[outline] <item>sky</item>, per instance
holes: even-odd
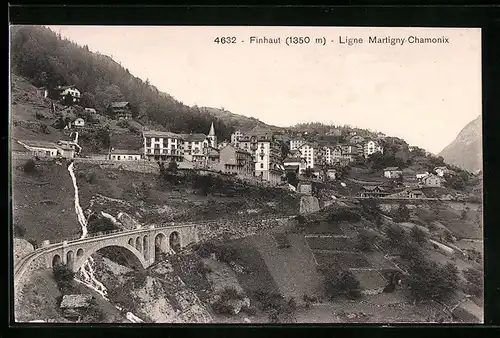
[[[48,26],[53,30],[81,45],[87,45],[91,51],[109,55],[133,74],[188,105],[224,108],[234,113],[257,118],[269,124],[285,127],[304,122],[319,122],[360,127],[403,138],[411,145],[417,145],[437,154],[452,141],[466,124],[481,114],[481,29],[452,28],[289,27],[143,26]],[[419,44],[407,42],[410,36],[423,37],[446,37],[450,43]],[[405,38],[404,44],[369,43],[369,37]],[[281,39],[279,44],[250,43],[251,36]],[[286,45],[286,37],[309,37],[309,44]],[[234,37],[237,43],[223,44],[214,42],[215,37]],[[340,44],[348,38],[364,39],[361,44]],[[325,38],[326,43],[316,43],[316,38]]]

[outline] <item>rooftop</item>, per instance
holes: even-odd
[[[18,141],[21,145],[24,144],[30,147],[47,148],[54,148],[54,149],[58,148],[58,146],[55,142],[51,142],[38,140],[20,140]]]
[[[124,101],[122,102],[112,102],[110,105],[111,108],[122,108],[126,107],[129,103],[130,102],[126,102]]]
[[[398,167],[387,167],[383,170],[386,171],[400,171],[400,168]]]
[[[196,133],[194,134],[188,134],[184,135],[184,140],[187,142],[202,142],[206,140],[207,138],[208,137],[204,134],[200,133]]]
[[[143,136],[145,137],[172,138],[176,139],[180,139],[184,140],[184,139],[183,135],[174,133],[172,132],[166,132],[149,130],[147,131],[143,131]]]
[[[113,149],[111,152],[111,154],[124,155],[136,155],[141,154],[141,151],[139,150],[120,149],[119,149]]]

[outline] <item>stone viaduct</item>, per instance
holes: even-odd
[[[80,239],[51,244],[48,243],[24,257],[14,267],[14,279],[19,278],[34,259],[41,259],[49,269],[58,264],[65,264],[75,272],[79,270],[88,258],[98,251],[109,247],[114,251],[122,253],[134,264],[138,267],[147,268],[159,259],[159,255],[168,252],[173,249],[184,247],[189,244],[199,242],[195,224],[185,224],[181,225],[171,225],[158,227],[152,226],[138,229],[123,231]]]

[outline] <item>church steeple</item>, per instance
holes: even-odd
[[[210,142],[210,146],[214,148],[217,148],[217,138],[216,136],[213,122],[212,122],[208,136],[208,138]]]
[[[209,133],[208,135],[211,136],[215,136],[215,132],[213,122],[212,122]]]

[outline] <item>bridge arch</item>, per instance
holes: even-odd
[[[142,241],[140,236],[139,236],[137,237],[136,238],[136,247],[135,245],[136,250],[140,252],[141,253],[143,252],[142,247]]]
[[[67,252],[66,257],[66,264],[68,268],[72,269],[74,264],[75,258],[74,252],[71,250]]]
[[[148,261],[149,261],[149,241],[148,235],[144,235],[143,240],[143,244],[142,248],[143,248],[142,252],[145,260]]]
[[[161,254],[166,253],[168,250],[167,236],[162,232],[160,232],[155,235],[154,240],[154,261],[158,261],[161,260]]]
[[[134,239],[132,238],[130,238],[128,242],[129,245],[133,247],[134,247]]]
[[[77,250],[77,259],[81,257],[82,255],[83,257],[84,250],[81,248]]]
[[[101,242],[92,247],[85,251],[83,255],[77,259],[73,265],[72,270],[77,273],[78,271],[87,260],[95,253],[102,249],[109,248],[113,247],[121,249],[121,252],[126,253],[128,258],[132,258],[132,262],[136,267],[145,269],[149,265],[144,258],[141,252],[140,252],[135,248],[128,245],[129,244],[114,242],[111,243],[107,242]]]
[[[59,254],[55,254],[52,259],[52,267],[54,267],[62,264],[61,256]]]
[[[169,245],[170,249],[176,252],[182,247],[181,237],[178,231],[172,231],[169,236]]]

